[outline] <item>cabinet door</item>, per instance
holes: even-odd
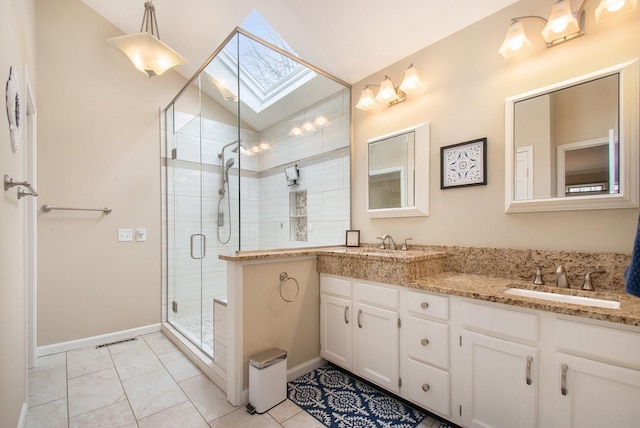
[[[537,349],[532,347],[463,330],[462,341],[462,361],[463,365],[462,376],[463,385],[462,398],[462,417],[463,425],[471,427],[521,428],[526,427],[535,427],[537,410],[536,401],[537,377]]]
[[[384,309],[362,303],[358,303],[356,307],[356,322],[355,331],[357,348],[356,353],[356,374],[361,376],[393,392],[399,392],[399,346],[398,315],[397,311]]]
[[[320,333],[321,345],[321,357],[346,369],[352,370],[352,349],[351,304],[350,300],[345,299],[329,295],[322,294],[320,303],[321,313]]]
[[[556,427],[568,428],[573,427],[599,427],[603,426],[618,427],[640,426],[640,371],[621,367],[565,354],[557,353],[557,381],[556,394],[554,398],[556,405]]]

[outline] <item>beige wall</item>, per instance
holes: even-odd
[[[27,336],[24,244],[25,238],[25,198],[18,202],[15,188],[0,194],[0,300],[4,304],[0,314],[0,335],[2,342],[0,349],[0,427],[18,427],[22,406],[27,403]],[[11,66],[17,68],[21,89],[24,119],[25,84],[24,65],[28,67],[31,89],[35,90],[35,17],[33,0],[2,0],[0,4],[0,75],[2,79],[3,106],[0,115],[0,176],[7,174],[17,180],[26,179],[24,137],[19,152],[13,155],[10,147],[9,130],[4,104],[4,87]]]
[[[550,49],[543,48],[539,32],[543,27],[536,21],[524,22],[535,50],[505,61],[497,51],[503,40],[511,17],[526,15],[547,16],[554,0],[523,0],[415,54],[372,75],[353,86],[353,106],[357,101],[365,83],[378,83],[388,74],[399,84],[403,70],[413,62],[420,72],[426,88],[423,93],[409,97],[405,103],[368,112],[355,109],[353,117],[352,180],[352,228],[360,229],[363,242],[375,242],[375,237],[388,232],[398,240],[413,236],[413,243],[494,247],[631,252],[638,214],[638,209],[599,210],[575,212],[504,214],[504,98],[556,82],[640,57],[640,11],[597,25],[593,19],[593,5],[588,6],[587,31],[585,36]],[[426,121],[431,123],[430,217],[393,219],[369,219],[366,212],[366,141],[370,138]],[[483,137],[488,137],[488,185],[440,190],[440,147]]]
[[[173,70],[152,79],[135,69],[125,56],[106,42],[107,38],[123,33],[78,0],[49,0],[38,2],[37,70],[39,93],[39,149],[38,153],[39,203],[65,207],[100,208],[108,205],[114,211],[110,214],[61,211],[38,215],[38,345],[41,346],[154,324],[161,322],[161,224],[159,118],[158,108],[166,106],[186,81]],[[147,242],[117,242],[117,228],[147,227]]]
[[[316,270],[316,260],[315,258],[282,262],[247,265],[243,266],[243,352],[244,388],[248,388],[248,366],[250,357],[255,354],[274,347],[286,350],[288,354],[287,359],[288,369],[318,357],[320,352],[319,321],[319,276]],[[298,281],[300,288],[299,293],[293,302],[287,303],[280,296],[280,275],[283,271]],[[295,294],[293,281],[287,281],[283,287],[283,294],[291,300]]]

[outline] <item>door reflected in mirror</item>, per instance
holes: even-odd
[[[506,171],[505,184],[505,212],[521,212],[634,207],[638,205],[637,187],[638,149],[638,60],[620,65],[538,89],[507,99],[505,109],[506,130],[505,137]]]
[[[370,217],[391,217],[424,216],[428,215],[428,190],[429,124],[424,124],[375,138],[368,141],[368,181],[367,206]]]

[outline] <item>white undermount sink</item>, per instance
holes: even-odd
[[[544,300],[581,305],[613,309],[620,309],[620,301],[571,295],[549,292],[517,288],[509,288],[504,292],[508,294]]]

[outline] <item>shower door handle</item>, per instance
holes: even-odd
[[[206,255],[206,236],[203,234],[197,233],[199,234],[192,234],[190,237],[190,255],[192,259],[203,259]],[[195,257],[194,254],[194,238],[198,236],[202,238],[201,243],[201,250],[200,252],[201,256],[199,257]]]

